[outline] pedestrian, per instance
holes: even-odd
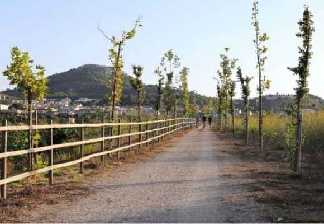
[[[212,122],[212,117],[213,116],[209,115],[208,120],[209,128],[211,128]]]
[[[203,128],[207,127],[206,126],[206,121],[207,119],[205,114],[203,114],[202,118],[203,124]]]

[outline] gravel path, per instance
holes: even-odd
[[[95,181],[91,182],[91,188],[95,193],[88,196],[67,204],[47,205],[42,207],[31,213],[30,221],[39,222],[260,222],[265,221],[257,204],[251,199],[239,200],[235,201],[235,195],[240,195],[244,190],[241,186],[222,178],[221,172],[223,165],[235,164],[236,158],[222,150],[223,146],[213,131],[209,129],[198,129],[190,132],[184,136],[171,141],[162,152],[158,154],[152,159],[127,166],[125,170],[112,174],[103,174]]]

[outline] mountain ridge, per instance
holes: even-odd
[[[112,67],[96,64],[85,64],[75,68],[73,68],[67,71],[58,73],[48,76],[48,93],[47,98],[61,98],[68,97],[72,99],[83,98],[95,99],[103,101],[111,91],[107,84],[111,80],[112,72]],[[121,105],[136,105],[136,93],[130,84],[128,75],[124,73],[124,90]],[[154,106],[157,98],[157,85],[145,84],[145,96],[144,105]],[[195,97],[198,105],[201,106],[207,104],[209,97],[191,91],[190,95]],[[15,89],[3,91],[2,93],[12,96],[20,97],[20,93]]]
[[[68,97],[73,99],[82,98],[96,99],[103,103],[106,95],[112,91],[107,86],[107,83],[111,80],[112,72],[112,67],[96,64],[84,64],[82,66],[48,76],[48,94],[47,98],[61,98]],[[265,110],[275,112],[284,110],[294,99],[294,95],[282,95],[278,94],[276,95],[265,95],[263,99]],[[136,92],[131,86],[129,80],[129,76],[125,74],[124,90],[121,105],[136,105]],[[155,105],[157,97],[157,85],[147,84],[145,86],[145,96],[144,105],[151,106]],[[321,97],[315,96],[310,94],[306,101],[306,109],[320,109],[324,108],[324,101]],[[190,92],[191,97],[201,109],[208,104],[209,99],[215,99],[215,97],[210,97],[199,94],[193,91]],[[12,96],[19,96],[20,94],[16,89],[3,91],[2,93]],[[252,98],[250,102],[252,110],[257,110],[257,98]],[[236,99],[235,104],[239,109],[242,107],[242,103],[240,99]]]

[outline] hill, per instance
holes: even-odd
[[[263,107],[265,111],[276,112],[284,111],[290,104],[294,103],[295,97],[292,95],[282,95],[276,94],[278,95],[267,95],[263,97]],[[312,109],[316,110],[320,109],[324,109],[324,100],[321,98],[317,96],[310,94],[304,99],[303,105],[304,109]],[[250,101],[250,105],[252,110],[257,111],[258,109],[258,98],[252,98]],[[238,108],[242,108],[242,104],[243,105],[241,100],[236,100],[236,105]]]
[[[49,87],[48,98],[59,98],[68,97],[73,99],[82,98],[89,98],[103,101],[104,97],[111,91],[107,86],[108,81],[111,79],[112,72],[112,68],[106,66],[94,64],[86,64],[77,68],[70,69],[69,71],[54,74],[48,77],[48,85]],[[264,110],[274,112],[283,111],[288,105],[294,101],[294,97],[291,95],[268,95],[263,98]],[[122,105],[136,105],[136,92],[131,86],[129,80],[129,76],[125,74],[124,92],[122,100]],[[148,106],[153,106],[157,97],[157,87],[154,85],[145,85],[145,100],[144,104]],[[309,109],[317,109],[324,108],[324,100],[317,96],[309,95],[305,101],[305,107]],[[191,97],[200,108],[208,104],[208,97],[198,94],[195,92],[190,92]],[[11,96],[19,96],[19,92],[15,90],[9,90],[2,92]],[[253,110],[257,110],[257,98],[252,98],[250,104]],[[235,100],[236,107],[241,109],[242,105],[241,100]]]
[[[107,94],[111,91],[107,86],[108,81],[111,79],[112,72],[112,68],[106,66],[94,64],[84,64],[86,65],[71,69],[65,72],[54,74],[48,77],[48,98],[59,98],[68,97],[73,99],[82,98],[88,98],[92,99],[103,100]],[[125,74],[124,91],[122,101],[122,105],[136,105],[136,92],[131,86],[129,80],[129,76]],[[145,85],[145,100],[144,105],[153,106],[157,97],[157,87],[154,85]],[[208,97],[192,92],[190,93],[195,99],[196,103],[200,106],[207,104]],[[9,90],[2,92],[11,96],[19,96],[19,92],[16,90]]]

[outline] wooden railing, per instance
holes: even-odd
[[[34,175],[48,172],[49,183],[53,185],[53,170],[78,164],[80,164],[80,172],[83,173],[83,162],[96,157],[101,157],[101,161],[104,162],[104,156],[117,153],[119,159],[119,153],[134,148],[139,148],[143,145],[153,144],[159,141],[166,136],[179,131],[194,127],[195,123],[195,119],[185,118],[177,118],[173,119],[158,120],[142,122],[120,123],[106,123],[84,124],[58,124],[38,125],[28,126],[24,125],[18,126],[8,126],[6,122],[0,129],[2,136],[2,152],[0,153],[1,169],[1,177],[0,182],[2,199],[7,197],[7,184],[13,182],[21,180]],[[8,151],[8,133],[14,131],[28,131],[32,133],[38,130],[50,130],[50,144],[46,146],[32,148],[12,151]],[[32,164],[29,170],[20,174],[8,177],[8,158],[17,156],[28,155],[31,161],[35,153],[39,153],[44,152],[48,154],[47,166],[34,170]],[[70,129],[75,128],[80,129],[80,140],[72,142],[57,144],[53,144],[54,129]],[[54,152],[61,149],[80,146],[79,153],[79,158],[74,160],[57,164],[54,164]],[[100,137],[84,139],[85,128],[101,128]],[[84,146],[90,144],[96,143],[101,143],[100,152],[95,152],[88,155],[84,155]],[[113,140],[117,141],[117,144],[114,148],[111,143],[108,147],[104,144]],[[117,126],[117,135],[111,130]],[[127,133],[122,133],[122,127],[126,127]],[[127,139],[126,143],[122,144],[121,139]],[[137,129],[133,131],[135,126]]]

